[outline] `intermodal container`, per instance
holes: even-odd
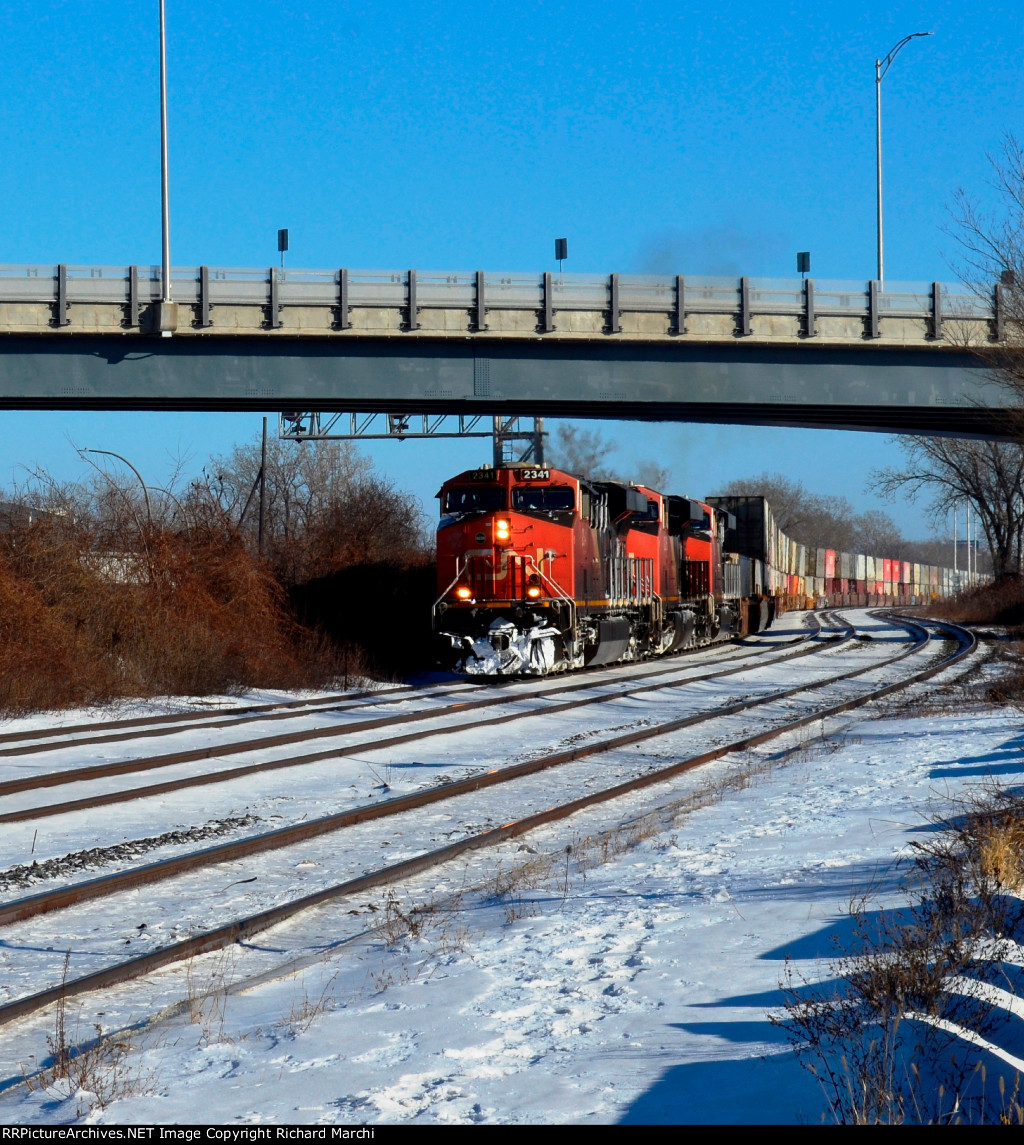
[[[764,560],[774,565],[773,523],[770,508],[765,498],[750,496],[719,496],[708,498],[707,504],[731,514],[736,520],[735,528],[726,530],[724,546],[726,552],[734,552],[748,557]]]

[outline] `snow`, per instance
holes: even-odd
[[[861,710],[804,735],[723,760],[631,799],[626,809],[605,805],[395,888],[320,908],[228,951],[68,1005],[68,1026],[85,1037],[97,1023],[134,1047],[110,1061],[93,1091],[22,1084],[47,1058],[53,1014],[26,1019],[3,1030],[0,1072],[0,1123],[33,1125],[171,1123],[288,1124],[791,1124],[820,1121],[827,1112],[824,1094],[768,1017],[779,1009],[786,967],[810,981],[828,976],[835,943],[850,936],[850,903],[867,890],[873,906],[897,905],[909,846],[957,794],[980,784],[1018,785],[1024,776],[1019,713],[983,705],[956,688],[932,703]],[[76,951],[88,949],[90,909],[53,914],[0,932],[0,981],[16,982],[41,946],[59,961],[71,934]],[[158,885],[135,893],[135,920],[187,930],[226,906],[245,908],[245,870],[221,879],[222,895],[204,906],[201,880],[178,884],[176,905]],[[544,735],[513,723],[507,738],[476,733],[458,760],[423,741],[415,757],[430,773],[485,767],[538,750]],[[334,882],[337,843],[329,836],[288,853],[288,871]],[[719,684],[723,698],[791,685],[810,669],[811,656],[756,684],[746,676]],[[618,700],[593,706],[560,727],[562,739],[623,721]],[[175,802],[181,821],[197,824],[229,807],[214,787]],[[4,830],[4,867],[20,860],[32,823]],[[1015,1030],[992,1054],[1012,1066],[1024,1057],[1024,1038]],[[330,793],[326,770],[309,773],[310,818]],[[417,781],[384,753],[373,766],[393,784]],[[607,779],[625,764],[611,754],[576,764]],[[638,750],[682,757],[692,741],[651,741]],[[116,809],[129,839],[145,835],[140,812]],[[683,691],[655,692],[658,718],[673,714]],[[423,838],[444,838],[446,814],[424,815]],[[875,641],[832,654],[852,666],[871,655]],[[335,780],[366,794],[370,771],[351,781],[335,760]],[[358,844],[369,867],[382,840],[367,830]],[[63,826],[60,846],[88,838],[88,825]],[[505,811],[478,794],[481,822]],[[1019,1002],[994,993],[994,1000],[1019,1018]],[[635,723],[645,701],[621,698]],[[413,903],[432,902],[431,913],[410,914]],[[279,861],[263,855],[261,876]]]
[[[543,674],[551,671],[555,661],[555,647],[554,638],[558,636],[558,629],[546,624],[535,625],[527,630],[520,630],[510,621],[499,617],[492,622],[487,639],[463,638],[462,670],[469,675],[488,676],[503,674]]]

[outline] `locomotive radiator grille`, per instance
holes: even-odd
[[[651,604],[655,601],[654,580],[654,558],[613,557],[608,561],[609,581],[609,603],[616,607],[626,607],[632,605]]]
[[[705,597],[711,592],[710,586],[709,565],[702,561],[681,561],[680,594],[682,599]]]

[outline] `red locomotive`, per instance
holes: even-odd
[[[723,553],[726,530],[736,526],[731,513],[688,498],[664,495],[643,486],[588,480],[555,469],[519,463],[466,471],[443,484],[437,541],[439,594],[434,609],[434,628],[440,639],[443,660],[457,670],[476,675],[540,674],[656,655],[768,627],[774,614],[762,559]]]

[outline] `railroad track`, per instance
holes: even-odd
[[[433,806],[447,809],[445,825],[433,822],[425,832],[433,843],[450,828],[459,838],[440,847],[406,839],[401,845],[408,855],[303,895],[278,887],[277,902],[160,947],[132,960],[114,959],[109,948],[97,957],[108,964],[64,983],[30,994],[0,1006],[0,1024],[33,1012],[56,1000],[129,979],[254,935],[317,905],[351,897],[447,862],[471,850],[492,846],[590,806],[620,798],[734,752],[757,746],[785,733],[881,697],[942,670],[973,647],[973,637],[947,625],[938,630],[956,637],[958,649],[896,681],[869,681],[851,699],[819,694],[872,673],[884,677],[896,664],[923,649],[929,636],[917,621],[898,620],[914,636],[892,655],[859,657],[868,662],[781,688],[774,685],[753,697],[648,722],[620,734],[609,734],[445,784],[186,855],[6,903],[0,909],[0,916],[13,940],[31,918],[80,904],[120,892],[220,867],[238,860],[349,829],[388,826],[392,843],[400,836],[394,825],[406,812]],[[705,742],[712,736],[719,741],[709,750],[683,750],[667,766],[626,760],[624,750],[652,740],[674,745],[673,737],[697,729]],[[465,826],[479,800],[460,810],[458,802],[488,787],[507,791],[506,800],[493,806],[498,823],[473,830]],[[551,804],[549,784],[530,792],[523,785],[556,770],[571,797]],[[735,722],[758,710],[770,714],[770,727],[736,736]],[[590,761],[604,756],[602,784],[587,791],[597,773]],[[64,931],[82,934],[96,918],[92,914]],[[801,661],[791,651],[784,664],[791,675]],[[694,680],[661,681],[662,693]],[[508,814],[508,808],[528,806],[531,800],[536,809],[526,814]],[[843,641],[832,640],[831,649],[849,648],[851,630]],[[364,841],[354,841],[352,851],[365,853]],[[729,670],[730,674],[754,670],[741,665]],[[631,691],[651,691],[650,682]],[[785,710],[796,702],[800,711]]]
[[[444,700],[471,691],[489,691],[515,682],[504,678],[499,681],[476,678],[455,680],[439,687],[412,688],[399,686],[340,693],[308,699],[223,707],[205,712],[192,711],[71,724],[56,728],[35,729],[0,733],[0,757],[20,757],[30,754],[175,735],[198,730],[222,731],[229,728],[273,721],[301,719],[310,715],[340,713],[437,698]],[[649,668],[652,660],[586,671],[587,678],[592,681],[638,672],[641,677],[651,674]],[[748,642],[702,646],[676,654],[670,660],[655,662],[671,666],[655,670],[654,674],[671,670],[688,657],[711,652],[728,652]],[[794,642],[799,643],[820,633],[821,621],[811,613],[811,628],[796,637]],[[554,676],[536,682],[539,688],[547,684],[557,690],[557,681],[565,677]]]
[[[316,751],[208,769],[160,783],[121,788],[52,803],[36,803],[0,813],[0,824],[10,824],[107,806],[243,778],[402,745],[450,732],[457,726],[463,730],[512,722],[539,714],[552,715],[589,705],[605,703],[621,696],[715,679],[748,671],[753,663],[762,666],[808,655],[826,646],[809,642],[822,634],[821,622],[815,618],[815,626],[794,642],[799,646],[769,655],[762,650],[735,657],[740,663],[732,667],[717,665],[705,672],[693,674],[693,664],[677,663],[620,675],[561,684],[545,681],[545,687],[511,689],[507,686],[497,695],[485,688],[489,695],[382,717],[370,715],[356,721],[142,757],[91,765],[63,766],[57,771],[23,773],[17,778],[0,780],[0,800],[22,792],[35,792],[196,763],[221,762],[227,759],[319,740],[332,740],[432,721],[442,721],[438,726],[390,736],[335,745]],[[506,715],[455,725],[450,722],[454,715],[459,721],[472,712],[523,703],[536,703],[536,707],[519,707]],[[611,689],[583,699],[552,705],[549,699],[607,686]],[[853,635],[852,628],[843,635],[825,637],[825,641],[848,641]],[[55,745],[61,750],[79,748],[81,743]],[[427,698],[451,693],[426,692]]]

